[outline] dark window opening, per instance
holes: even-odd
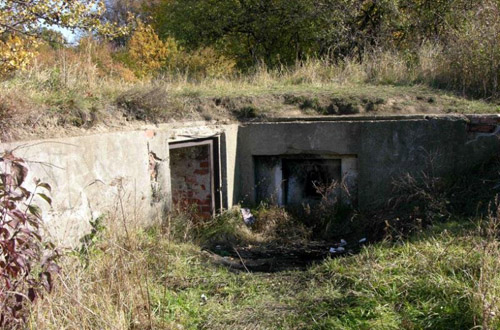
[[[340,159],[283,159],[282,162],[284,186],[284,196],[285,204],[289,205],[307,203],[314,203],[319,201],[322,197],[318,190],[318,187],[326,187],[331,185],[334,181],[339,182],[341,179],[341,163]]]
[[[330,186],[334,181],[338,183],[341,181],[341,159],[320,155],[295,155],[291,156],[254,156],[255,172],[255,184],[256,202],[269,201],[277,204],[284,205],[314,204],[321,200],[321,195],[318,190],[318,187],[323,187]],[[333,191],[332,194],[338,193],[338,191]]]

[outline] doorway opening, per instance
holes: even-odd
[[[175,206],[182,210],[196,211],[194,212],[203,218],[209,218],[220,211],[222,198],[221,194],[219,144],[219,138],[216,137],[208,139],[203,139],[169,143],[170,159],[171,185],[172,201]]]

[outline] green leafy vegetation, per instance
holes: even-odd
[[[134,232],[128,237],[115,235],[108,229],[91,254],[87,266],[82,266],[78,258],[68,257],[54,294],[46,298],[44,304],[36,307],[31,319],[33,326],[47,328],[142,328],[151,326],[157,328],[181,327],[186,328],[308,328],[312,329],[335,328],[372,329],[403,328],[407,329],[422,328],[434,329],[467,328],[485,324],[492,328],[498,326],[498,305],[494,304],[498,290],[498,243],[475,224],[466,220],[457,220],[433,227],[405,241],[383,242],[364,247],[358,255],[328,259],[304,271],[285,271],[274,273],[248,273],[244,271],[233,271],[223,266],[213,264],[208,254],[192,243],[169,239],[164,225]],[[492,228],[490,223],[483,223],[482,229]]]
[[[235,60],[239,69],[245,72],[262,63],[272,68],[294,65],[312,58],[321,58],[334,65],[355,61],[359,63],[383,61],[385,57],[399,57],[399,76],[387,75],[374,66],[374,79],[383,78],[387,83],[396,79],[410,83],[416,81],[453,90],[468,96],[494,98],[498,97],[499,47],[499,2],[495,0],[481,1],[442,0],[438,1],[422,0],[340,1],[332,0],[315,1],[307,0],[246,1],[230,0],[218,1],[202,0],[142,2],[142,6],[137,6],[138,1],[122,0],[109,1],[108,9],[117,17],[123,17],[127,7],[138,15],[149,16],[149,22],[159,36],[166,41],[173,38],[189,53],[209,46],[222,56]],[[425,70],[414,70],[420,67]]]

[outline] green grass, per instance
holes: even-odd
[[[339,328],[362,329],[414,328],[443,329],[472,328],[479,317],[473,294],[479,275],[481,254],[473,248],[477,239],[468,232],[450,233],[446,230],[438,233],[428,233],[419,238],[398,244],[381,243],[365,248],[359,255],[328,260],[304,272],[294,271],[271,274],[233,274],[222,268],[205,263],[200,256],[189,258],[198,253],[195,247],[191,250],[185,246],[180,248],[192,253],[187,253],[163,273],[164,277],[183,282],[182,288],[164,291],[163,282],[153,289],[155,306],[171,306],[167,308],[155,308],[158,318],[179,322],[188,328],[207,327],[250,328],[253,324],[265,328],[309,328],[316,329]],[[204,293],[208,298],[207,303],[202,305],[200,297]]]
[[[202,108],[209,115],[216,119],[231,118],[237,113],[247,114],[249,109],[253,109],[249,118],[254,117],[256,112],[261,117],[280,117],[331,114],[326,109],[333,103],[351,104],[356,113],[372,115],[386,114],[417,114],[426,113],[435,114],[458,113],[462,114],[473,113],[500,113],[500,106],[480,100],[468,100],[450,92],[435,89],[422,85],[376,85],[364,83],[310,82],[291,84],[278,78],[269,81],[227,80],[208,80],[198,84],[191,83],[177,84],[160,83],[152,87],[144,86],[124,92],[123,97],[129,96],[134,103],[134,108],[149,109],[157,114],[165,114],[164,120],[173,115],[172,104],[180,104],[180,108],[174,111],[188,116],[204,115],[196,112]],[[152,94],[163,94],[159,101],[151,103],[145,96]],[[225,111],[221,117],[217,117],[217,111]],[[222,105],[215,105],[216,100],[222,100]]]
[[[153,291],[156,316],[167,321],[176,321],[189,328],[205,327],[212,328],[236,327],[249,328],[254,324],[264,328],[310,328],[314,329],[343,328],[361,329],[416,328],[449,329],[472,328],[478,315],[471,295],[478,277],[480,254],[472,248],[474,237],[440,233],[397,245],[381,243],[364,249],[359,255],[329,260],[305,272],[294,271],[272,274],[233,274],[224,269],[203,262],[200,256],[190,259],[194,255],[187,253],[170,270],[166,269],[162,276],[182,281],[182,288],[165,290],[161,282]],[[202,305],[200,297],[204,293],[208,298],[207,304]],[[197,254],[196,248],[191,252]]]
[[[115,314],[123,318],[121,327],[117,322],[115,328],[143,328],[151,325],[156,328],[214,329],[469,329],[481,324],[483,303],[478,292],[481,271],[486,274],[483,251],[479,248],[485,239],[479,236],[471,222],[461,221],[433,227],[419,235],[402,242],[383,242],[367,246],[358,255],[326,260],[304,271],[288,271],[273,273],[255,273],[233,272],[224,267],[213,264],[199,246],[192,243],[177,243],[168,240],[158,227],[136,233],[133,248],[130,241],[121,243],[128,252],[123,254],[113,253],[110,243],[101,243],[97,250],[105,249],[105,253],[91,254],[89,266],[76,278],[66,278],[66,285],[71,286],[74,281],[80,283],[100,277],[99,283],[92,283],[85,292],[57,292],[46,305],[41,305],[32,321],[34,327],[55,328],[72,328],[78,324],[83,328],[111,328],[103,320]],[[80,302],[92,308],[92,302],[108,295],[107,286],[124,285],[119,291],[110,291],[105,310],[93,309],[92,323],[84,323],[80,319],[86,312],[79,309],[72,312],[64,308],[64,318],[54,306],[63,306],[67,296],[80,297]],[[134,285],[110,283],[109,272],[119,272],[113,267],[118,261],[126,264],[125,275]],[[114,295],[126,295],[138,289],[133,277],[140,281],[149,294],[147,299],[139,294],[132,299],[114,300]],[[493,293],[500,288],[499,274],[495,273],[487,282]],[[492,327],[499,326],[498,317],[490,322]],[[79,313],[73,320],[71,313]]]

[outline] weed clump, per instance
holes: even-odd
[[[266,241],[278,244],[287,244],[304,242],[310,239],[312,233],[310,229],[305,226],[305,224],[298,220],[283,208],[273,205],[263,203],[255,210],[256,221],[252,228],[252,230],[264,237]]]

